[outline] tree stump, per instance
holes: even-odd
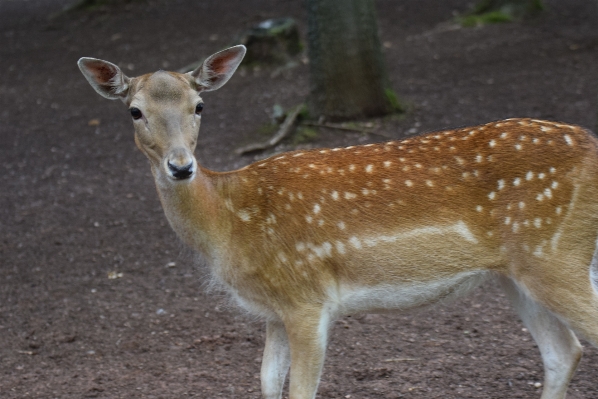
[[[284,65],[292,61],[292,58],[301,52],[303,47],[300,40],[298,27],[296,21],[291,18],[279,18],[266,20],[244,32],[238,38],[235,44],[244,44],[247,48],[247,52],[242,65],[266,64],[269,65]]]

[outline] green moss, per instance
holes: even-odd
[[[457,22],[466,27],[472,27],[498,23],[510,22],[521,19],[525,17],[531,16],[545,10],[545,5],[543,0],[481,0],[474,5],[472,10],[463,16],[457,18]]]
[[[300,121],[310,120],[310,116],[308,108],[304,103],[303,106],[301,110],[298,115],[297,119]]]
[[[477,15],[469,15],[458,18],[458,22],[464,27],[473,27],[499,23],[511,22],[514,20],[513,16],[505,12],[501,11],[493,11]]]
[[[296,145],[311,142],[315,140],[318,136],[318,131],[312,128],[303,126],[297,129],[293,137],[293,144]]]
[[[544,2],[541,0],[532,0],[532,3],[530,7],[531,9],[531,11],[537,12],[544,11],[546,8]]]
[[[407,108],[405,104],[401,101],[396,93],[391,89],[386,87],[385,91],[385,95],[390,104],[392,109],[391,112],[394,113],[403,113],[405,112]]]

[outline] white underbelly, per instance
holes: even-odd
[[[430,305],[442,301],[451,299],[466,294],[489,278],[491,272],[485,271],[470,271],[443,278],[439,278],[423,282],[405,282],[397,284],[383,284],[372,287],[342,285],[338,288],[329,292],[329,310],[338,317],[345,315],[366,312],[375,312],[395,310],[403,310]]]

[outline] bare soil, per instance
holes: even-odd
[[[264,341],[264,325],[233,308],[224,295],[204,290],[205,271],[170,231],[156,196],[147,162],[134,146],[130,118],[121,103],[107,101],[93,92],[76,67],[78,57],[91,56],[119,63],[130,76],[161,69],[177,69],[227,46],[236,33],[265,18],[289,16],[297,18],[305,35],[305,15],[300,2],[255,0],[158,0],[71,14],[48,21],[47,17],[69,0],[1,0],[0,5],[0,343],[0,398],[258,398],[260,358]],[[468,6],[469,0],[377,0],[380,28],[393,89],[411,106],[408,115],[371,121],[378,131],[396,139],[421,132],[522,116],[564,121],[593,128],[596,122],[598,67],[598,11],[594,2],[585,0],[551,1],[543,16],[524,22],[459,30],[443,24]],[[335,324],[319,394],[323,398],[540,398],[543,367],[537,348],[497,288],[489,284],[465,299],[418,313],[352,316]],[[262,156],[296,147],[291,139],[265,154],[239,157],[233,149],[255,139],[255,132],[268,121],[273,104],[291,107],[304,100],[308,92],[308,65],[275,72],[272,68],[242,69],[222,90],[204,95],[206,105],[197,157],[206,166],[222,171],[240,167]],[[570,389],[569,398],[598,398],[598,350],[585,346],[585,355]],[[297,146],[320,147],[379,141],[379,136],[322,129],[314,141]]]

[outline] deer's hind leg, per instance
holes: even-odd
[[[544,386],[541,399],[564,399],[570,381],[581,358],[582,351],[580,343],[571,329],[549,310],[532,298],[510,278],[504,277],[500,282],[503,288],[523,322],[530,332],[537,344],[543,360],[544,368]]]

